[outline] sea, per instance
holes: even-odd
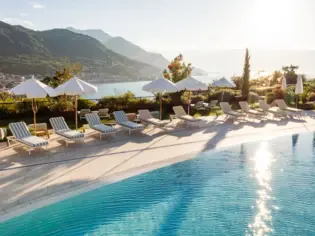
[[[113,83],[109,83],[93,84],[98,88],[98,92],[93,94],[89,94],[84,96],[83,97],[87,99],[96,100],[101,98],[105,96],[117,96],[125,93],[129,91],[133,93],[136,97],[151,97],[155,96],[151,93],[142,90],[142,87],[150,82],[151,81],[138,81],[136,82],[129,82]],[[210,74],[212,75],[204,76],[194,76],[194,78],[206,84],[211,84],[213,81],[222,77],[220,74]]]
[[[201,69],[207,72],[208,76],[195,76],[193,77],[207,84],[211,83],[216,79],[224,78],[229,79],[233,76],[238,76],[242,75],[244,62],[245,50],[218,50],[204,51],[187,51],[183,52],[185,62],[191,62],[193,66]],[[262,74],[272,74],[274,70],[282,71],[282,66],[286,66],[291,64],[300,66],[296,73],[306,75],[307,78],[315,78],[315,50],[254,50],[250,50],[250,64],[251,76],[253,76],[263,72]],[[147,84],[150,81],[143,81],[139,82],[110,83],[96,84],[98,88],[98,93],[86,95],[85,97],[89,99],[98,99],[105,96],[110,96],[119,95],[129,91],[135,94],[135,96],[140,97],[153,96],[152,94],[142,90],[143,85]],[[172,55],[176,55],[179,53],[174,52],[164,53],[171,61]]]

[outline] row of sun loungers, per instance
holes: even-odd
[[[221,102],[220,106],[223,112],[227,117],[229,116],[235,119],[243,119],[248,115],[260,119],[270,113],[278,117],[288,117],[287,111],[292,115],[296,115],[300,117],[303,115],[303,110],[288,107],[283,100],[276,100],[278,107],[271,107],[264,101],[262,100],[258,102],[262,111],[251,109],[246,101],[239,102],[242,112],[232,110],[228,102]],[[15,123],[10,123],[9,127],[17,142],[19,142],[29,147],[29,154],[31,154],[31,150],[37,147],[41,147],[45,146],[47,149],[48,141],[36,136],[32,135],[24,122],[17,122]],[[68,141],[75,141],[84,139],[84,134],[69,128],[63,117],[54,117],[49,120],[56,134],[65,139],[67,147],[68,145]],[[85,116],[90,128],[99,133],[101,140],[104,135],[115,135],[118,129],[114,127],[106,125],[102,123],[97,113],[87,113]],[[127,129],[130,136],[132,131],[140,131],[144,129],[144,125],[129,121],[127,115],[122,111],[115,111],[113,114],[116,121],[122,128]],[[142,122],[156,126],[161,128],[170,123],[172,121],[166,120],[160,120],[153,117],[149,110],[139,110],[139,118]],[[182,106],[174,106],[173,109],[176,118],[190,125],[200,125],[201,119],[188,115],[185,111]]]

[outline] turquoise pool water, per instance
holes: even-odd
[[[315,140],[313,134],[302,134],[283,137],[268,141],[262,141],[244,144],[215,152],[205,152],[193,160],[187,161],[121,181],[55,204],[33,211],[0,224],[0,236],[15,235],[68,235],[172,235],[273,235],[315,235]]]

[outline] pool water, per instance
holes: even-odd
[[[42,235],[164,235],[168,236],[177,235],[217,235],[315,235],[315,136],[310,133],[297,135],[288,136],[266,141],[260,141],[240,145],[224,150],[205,152],[200,154],[197,158],[127,179],[33,211],[0,224],[0,236],[13,235]]]

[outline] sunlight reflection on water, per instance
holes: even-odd
[[[258,184],[260,188],[257,192],[258,196],[256,202],[256,215],[255,215],[252,223],[248,227],[247,235],[263,236],[273,231],[272,226],[272,216],[271,212],[270,201],[272,198],[272,189],[270,185],[272,178],[272,174],[270,169],[273,162],[275,161],[273,155],[268,151],[268,147],[267,143],[262,143],[259,149],[256,153],[252,160],[253,160],[254,164],[254,174]],[[277,206],[273,206],[272,209],[278,209]]]

